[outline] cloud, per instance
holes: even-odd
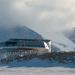
[[[75,0],[0,0],[0,25],[4,25],[11,26],[16,25],[20,24],[18,25],[23,25],[27,26],[36,31],[42,34],[42,35],[46,35],[48,36],[53,32],[59,31],[61,30],[70,28],[75,27],[74,23],[75,24],[74,20],[75,22]]]

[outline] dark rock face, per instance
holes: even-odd
[[[24,26],[15,26],[10,28],[9,26],[9,28],[5,27],[0,27],[0,41],[5,41],[11,38],[16,38],[20,39],[18,38],[25,39],[42,39],[42,36],[36,32]]]

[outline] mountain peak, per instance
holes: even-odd
[[[31,29],[25,26],[15,26],[13,27],[9,28],[11,27],[8,28],[4,27],[0,27],[0,41],[4,41],[9,39],[12,38],[17,38],[30,39],[42,39],[42,36],[38,33]]]

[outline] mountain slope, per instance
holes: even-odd
[[[5,27],[0,27],[0,41],[4,41],[9,39],[12,38],[17,38],[30,39],[42,39],[42,36],[36,32],[24,26],[15,26],[10,28],[9,26],[9,28]]]
[[[52,40],[52,51],[75,51],[75,43],[74,43],[75,41],[74,37],[75,39],[75,34],[74,36],[75,32],[74,30],[67,30],[63,32],[58,32],[54,33],[50,36],[50,40]],[[9,28],[5,27],[1,27],[0,25],[0,42],[5,41],[11,38],[17,38],[30,39],[43,39],[41,35],[34,31],[24,26],[19,26],[7,27]]]
[[[74,48],[75,50],[75,44],[67,37],[61,32],[56,32],[58,33],[55,33],[50,37],[52,41],[52,45],[58,48],[58,51],[71,51],[75,51]],[[53,51],[57,51],[56,49]]]
[[[67,30],[63,32],[65,36],[71,40],[71,41],[75,43],[75,28],[74,28],[70,30]]]

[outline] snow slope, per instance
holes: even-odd
[[[58,48],[60,52],[61,51],[74,51],[75,47],[75,44],[68,38],[61,32],[59,32],[52,34],[50,37],[50,38],[52,41],[52,45]],[[55,49],[55,51],[56,51],[56,50]]]
[[[65,36],[71,40],[71,41],[75,43],[75,28],[68,30],[66,30],[63,32]]]

